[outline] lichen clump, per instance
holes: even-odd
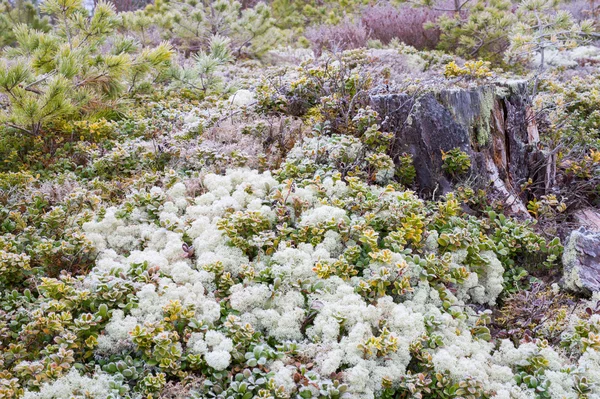
[[[474,310],[479,306],[493,305],[503,290],[508,259],[498,219],[490,227],[462,214],[458,201],[451,194],[436,202],[424,202],[412,192],[387,183],[369,184],[356,177],[341,178],[335,155],[312,163],[313,171],[289,168],[317,148],[311,139],[299,144],[277,173],[234,168],[223,175],[207,174],[202,179],[202,194],[192,197],[187,194],[186,179],[132,194],[123,205],[105,208],[81,227],[97,251],[96,264],[86,276],[45,279],[39,288],[43,295],[30,299],[15,292],[15,309],[10,311],[22,343],[38,329],[47,330],[52,338],[46,347],[35,352],[16,341],[3,356],[5,390],[13,387],[27,397],[55,398],[63,392],[94,397],[138,397],[160,391],[168,379],[184,379],[199,372],[204,381],[193,389],[195,396],[232,395],[253,381],[252,393],[268,392],[275,397],[385,397],[391,394],[425,393],[435,387],[458,392],[468,386],[478,397],[533,398],[542,386],[554,397],[573,391],[582,378],[599,382],[598,359],[594,345],[574,351],[575,357],[567,358],[540,340],[516,347],[509,341],[491,341],[487,313]],[[333,155],[341,143],[334,137],[321,140],[318,147]],[[92,377],[80,375],[75,362],[82,362]],[[37,316],[29,321],[16,322],[29,313]],[[532,235],[524,237],[532,245],[537,239]],[[303,177],[289,178],[291,169]]]

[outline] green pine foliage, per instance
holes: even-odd
[[[493,61],[497,63],[502,61],[502,55],[508,44],[508,33],[516,18],[510,11],[512,4],[510,0],[478,0],[465,12],[454,13],[443,15],[435,24],[441,31],[440,49],[455,52],[459,55],[468,58],[479,58]]]
[[[77,118],[101,108],[114,106],[123,95],[132,95],[160,77],[170,64],[172,53],[171,47],[166,42],[154,48],[143,48],[131,38],[116,35],[117,17],[113,5],[103,1],[99,2],[92,17],[83,7],[81,0],[47,0],[42,6],[42,11],[53,18],[58,26],[51,32],[45,33],[23,24],[17,25],[13,30],[16,40],[16,47],[7,49],[0,73],[0,89],[8,98],[10,105],[7,111],[0,115],[0,121],[17,131],[33,136],[39,136],[50,119]]]
[[[308,24],[329,24],[333,25],[342,22],[345,17],[354,16],[357,10],[364,6],[377,3],[375,1],[369,0],[305,0],[301,1],[293,0],[271,0],[271,7],[278,27],[285,28],[293,28],[301,33]]]
[[[51,27],[48,18],[40,15],[39,10],[35,1],[15,0],[11,1],[7,0],[0,0],[0,48],[15,44],[16,38],[13,29],[16,25],[23,24],[39,31],[48,32]]]
[[[543,70],[545,66],[545,55],[547,50],[551,49],[560,51],[573,48],[589,39],[594,30],[594,24],[592,20],[587,20],[577,23],[568,11],[555,11],[556,2],[549,0],[524,0],[516,11],[517,22],[514,26],[510,36],[510,45],[506,56],[509,61],[514,63],[531,60],[534,55],[540,55],[540,69]]]
[[[158,26],[163,32],[163,36],[176,42],[188,53],[194,53],[208,48],[211,38],[216,35],[225,36],[230,39],[230,46],[236,57],[245,56],[259,57],[274,46],[279,37],[279,31],[275,28],[270,6],[261,2],[250,8],[243,8],[241,2],[234,0],[203,1],[189,0],[185,1],[157,0],[142,12],[130,13],[123,18],[124,25],[130,29],[142,32],[146,31],[150,25]]]
[[[172,79],[171,88],[186,87],[195,91],[202,96],[222,92],[224,91],[223,82],[217,72],[222,67],[226,64],[232,61],[233,57],[230,47],[230,39],[226,37],[215,35],[210,39],[209,52],[201,51],[193,57],[195,61],[194,68],[190,68],[175,66],[170,70],[170,76]]]

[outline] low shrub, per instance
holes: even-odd
[[[113,3],[117,11],[121,12],[126,11],[134,11],[142,8],[153,2],[150,0],[112,0],[111,2]]]
[[[335,52],[362,47],[366,46],[369,39],[369,30],[361,21],[355,22],[347,19],[336,25],[320,25],[307,29],[305,36],[311,42],[313,50],[317,55],[321,54],[323,50],[327,50]]]
[[[431,49],[436,47],[440,38],[440,32],[438,28],[434,27],[427,28],[425,24],[433,22],[445,12],[424,8],[415,8],[408,5],[402,5],[397,7],[387,4],[366,7],[361,13],[361,22],[367,30],[370,39],[379,40],[385,45],[395,38],[404,43],[419,49]]]
[[[458,148],[452,149],[445,153],[442,149],[443,170],[449,175],[454,178],[457,178],[467,173],[471,167],[471,161],[468,154]]]
[[[361,17],[355,20],[346,19],[336,25],[324,24],[311,27],[305,32],[305,36],[310,42],[314,51],[319,55],[324,50],[336,52],[364,47],[371,41],[378,41],[383,44],[388,44],[394,39],[419,49],[432,49],[439,43],[440,31],[435,27],[426,28],[425,24],[434,22],[443,12],[422,8],[414,8],[406,5],[398,7],[388,4],[365,7],[361,13]]]

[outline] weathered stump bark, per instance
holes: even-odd
[[[395,134],[392,156],[397,160],[402,153],[410,153],[413,157],[417,175],[416,180],[419,190],[425,194],[444,193],[452,190],[452,183],[442,170],[442,153],[458,147],[470,155],[472,163],[472,175],[485,184],[489,184],[499,194],[505,198],[506,203],[516,213],[526,213],[520,193],[520,185],[537,174],[534,164],[544,159],[537,149],[538,136],[535,121],[528,105],[527,81],[500,82],[468,89],[453,89],[433,90],[419,96],[402,93],[371,96],[371,106],[381,115],[383,128]]]

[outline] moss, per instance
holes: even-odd
[[[495,91],[496,98],[497,97],[503,99],[508,97],[511,93],[511,89],[507,87],[501,86],[496,86]]]
[[[566,245],[565,245],[562,259],[564,271],[564,283],[565,287],[571,290],[578,291],[582,288],[582,284],[579,273],[578,251],[577,246],[578,241],[582,238],[582,234],[578,231],[573,231],[570,236]]]
[[[527,85],[527,80],[519,79],[507,79],[499,82],[502,86],[506,93],[506,97],[507,96],[513,93],[525,93]]]
[[[477,135],[476,139],[479,146],[487,146],[491,140],[491,117],[495,102],[496,92],[492,87],[486,86],[481,92],[480,113],[477,125]]]
[[[486,85],[468,89],[460,89],[456,88],[444,90],[438,93],[436,97],[441,104],[443,104],[452,115],[455,121],[468,129],[471,143],[481,147],[487,146],[491,141],[491,117],[495,102],[496,97],[494,85]]]

